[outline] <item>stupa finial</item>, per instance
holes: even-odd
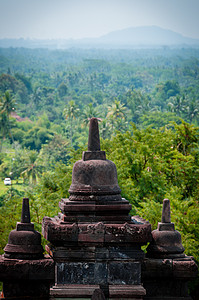
[[[21,219],[21,223],[30,223],[30,214],[29,203],[29,199],[27,198],[23,198],[22,207]]]
[[[162,215],[161,222],[164,223],[171,223],[170,210],[170,203],[169,199],[164,199],[163,202]]]
[[[98,120],[101,120],[97,118],[95,118],[94,117],[90,119],[89,131],[88,144],[88,151],[83,152],[82,160],[84,161],[91,160],[106,160],[106,156],[105,151],[101,151],[100,148],[100,138],[99,133]]]
[[[90,121],[89,129],[88,146],[88,151],[100,151],[100,139],[99,135],[98,120],[97,118],[91,118]]]

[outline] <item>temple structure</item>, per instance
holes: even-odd
[[[70,195],[69,199],[62,199],[60,203],[61,212],[58,217],[52,218],[45,217],[43,221],[43,235],[51,244],[46,249],[55,262],[55,284],[51,290],[51,299],[56,299],[64,295],[68,295],[72,298],[82,299],[86,297],[87,299],[91,298],[95,290],[101,289],[105,297],[111,299],[125,299],[130,298],[142,299],[145,294],[145,290],[141,283],[141,262],[144,257],[144,253],[140,247],[151,240],[151,224],[140,218],[132,219],[129,214],[131,206],[127,200],[122,198],[118,184],[116,166],[112,161],[107,160],[105,152],[100,150],[100,142],[97,118],[93,118],[90,122],[88,146],[88,151],[83,153],[82,160],[78,161],[74,164],[72,178],[72,183],[69,190]]]
[[[73,167],[72,182],[69,191],[70,195],[68,199],[61,199],[59,204],[60,214],[54,218],[44,217],[42,226],[43,236],[51,243],[45,248],[49,256],[44,258],[40,243],[39,234],[34,231],[34,225],[30,221],[27,204],[23,204],[21,223],[18,223],[15,231],[10,233],[9,241],[5,249],[5,255],[0,258],[0,278],[4,283],[3,291],[5,299],[44,299],[49,300],[74,299],[78,300],[82,299],[102,300],[106,299],[115,300],[190,300],[186,283],[197,275],[197,267],[192,257],[187,257],[182,246],[180,233],[176,230],[170,219],[170,202],[166,198],[163,203],[162,222],[158,224],[158,229],[151,232],[151,224],[138,216],[131,217],[129,213],[131,208],[129,201],[121,197],[121,192],[118,185],[116,165],[111,161],[107,160],[105,152],[100,149],[98,122],[96,118],[92,118],[90,122],[88,146],[88,151],[83,152],[82,159],[76,162]],[[19,263],[26,264],[26,268],[20,268],[21,276],[14,275],[16,267]],[[39,289],[35,298],[33,286],[46,286]],[[140,246],[148,244],[146,257]],[[23,293],[19,291],[27,286],[29,290]],[[38,273],[34,269],[33,265],[37,267]],[[7,287],[11,287],[9,293]]]

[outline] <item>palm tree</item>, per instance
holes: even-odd
[[[109,137],[109,127],[106,119],[103,119],[101,123],[100,124],[99,131],[100,129],[100,136],[103,138],[101,139],[105,139]]]
[[[114,127],[119,130],[120,128],[121,120],[123,120],[123,122],[126,118],[126,110],[127,110],[125,106],[119,101],[115,100],[113,104],[111,104],[113,105],[108,107],[108,111],[107,118],[109,122],[112,127],[113,130],[113,126]]]
[[[178,116],[182,116],[182,115],[185,110],[186,100],[184,96],[183,94],[183,96],[177,95],[178,96],[173,96],[169,98],[170,102],[169,100],[168,106],[171,112],[175,112]]]
[[[11,132],[9,116],[10,116],[15,107],[15,101],[11,96],[9,92],[10,91],[6,91],[4,95],[0,99],[0,129],[1,135],[4,139],[8,134],[11,136],[12,142],[14,142],[13,137]],[[2,147],[2,143],[1,142],[1,146],[0,149]]]
[[[6,113],[1,111],[0,114],[0,132],[1,140],[0,147],[0,151],[1,153],[3,140],[9,133],[9,129],[8,122],[9,122],[8,117]]]
[[[35,89],[32,95],[31,96],[33,102],[36,106],[40,106],[42,102],[42,94],[40,86],[39,88]]]
[[[82,120],[86,127],[89,123],[89,120],[93,117],[97,117],[98,112],[97,109],[98,108],[94,108],[92,103],[89,103],[88,106],[86,106],[81,117]]]
[[[21,176],[25,178],[28,178],[29,182],[32,182],[32,184],[36,184],[37,182],[37,180],[41,175],[43,168],[44,168],[40,163],[37,151],[33,150],[28,152],[28,155],[26,159],[26,163],[23,167],[23,171],[21,172]]]
[[[6,116],[10,116],[11,112],[15,109],[15,102],[14,98],[12,98],[9,91],[6,91],[4,96],[2,97],[1,104],[1,112],[4,112],[8,115]]]
[[[69,120],[70,126],[70,133],[71,147],[73,143],[72,138],[73,140],[73,120],[77,117],[79,113],[79,109],[77,105],[76,105],[74,100],[71,100],[65,108],[63,112],[63,114],[66,120]]]
[[[108,109],[109,111],[107,115],[108,118],[112,114],[115,119],[120,118],[121,118],[125,119],[126,115],[125,114],[126,108],[123,104],[122,105],[120,101],[115,100],[113,104],[112,105],[111,107],[110,105]]]
[[[194,101],[194,100],[190,102],[187,108],[187,116],[190,121],[190,123],[192,123],[194,118],[195,120],[197,116],[198,116],[199,112],[199,106],[197,102],[198,101]]]

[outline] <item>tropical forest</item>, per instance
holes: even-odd
[[[175,223],[175,228],[180,231],[186,255],[192,255],[199,263],[199,112],[199,50],[195,48],[172,48],[166,46],[154,49],[83,49],[73,48],[60,50],[17,48],[0,48],[0,253],[7,244],[9,232],[14,229],[21,216],[22,197],[30,198],[31,220],[37,229],[40,233],[43,216],[54,217],[59,211],[58,204],[61,198],[67,198],[72,176],[73,163],[81,158],[82,154],[87,148],[89,121],[93,116],[99,119],[101,149],[106,151],[107,158],[116,164],[119,184],[123,197],[129,200],[132,205],[132,215],[138,215],[149,221],[155,230],[161,217],[163,199],[169,198],[171,206],[171,221]],[[10,178],[11,184],[4,184],[5,178]]]

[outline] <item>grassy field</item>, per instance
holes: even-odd
[[[18,180],[18,184],[16,181],[17,180],[12,180],[12,188],[17,189],[19,191],[24,191],[25,187],[25,186],[22,181],[23,180]],[[11,186],[8,186],[4,185],[4,180],[1,180],[0,183],[0,196],[1,196],[7,192],[7,191],[11,190]]]

